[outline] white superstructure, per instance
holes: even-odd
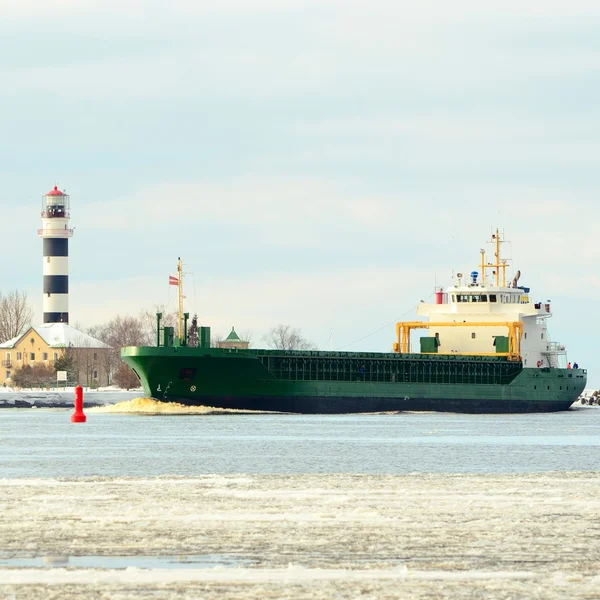
[[[485,262],[485,251],[481,250],[480,272],[473,271],[468,278],[458,274],[454,285],[445,290],[437,289],[435,295],[435,303],[419,303],[416,314],[426,317],[433,323],[448,323],[449,326],[430,326],[428,336],[437,338],[437,352],[441,354],[476,354],[483,355],[497,353],[496,338],[507,335],[507,323],[521,323],[516,333],[520,339],[520,353],[525,367],[566,367],[566,353],[564,347],[550,339],[547,328],[547,321],[552,315],[550,302],[532,302],[530,295],[530,289],[519,285],[520,271],[510,283],[506,285],[506,271],[507,261],[500,258],[500,235],[498,231],[491,238],[496,250],[494,263]],[[491,269],[491,277],[485,277]],[[499,323],[498,328],[492,323]]]

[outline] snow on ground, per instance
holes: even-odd
[[[218,408],[207,406],[186,406],[178,403],[164,402],[142,396],[143,390],[128,391],[108,388],[100,390],[84,391],[84,409],[89,408],[90,412],[109,413],[171,414],[258,413],[262,411],[250,411]],[[0,397],[0,408],[72,408],[74,404],[74,388],[58,391],[28,391],[12,392],[4,390]]]
[[[527,475],[430,475],[374,476],[368,475],[222,476],[138,478],[92,478],[76,480],[0,480],[0,547],[3,557],[53,556],[218,555],[251,561],[237,567],[175,569],[22,568],[0,567],[0,597],[65,599],[85,597],[120,598],[268,598],[482,598],[597,598],[600,587],[600,473],[551,473]]]
[[[48,391],[44,390],[34,391],[13,391],[7,388],[0,388],[0,408],[72,408],[74,403],[74,388],[68,388],[58,391]],[[99,406],[110,405],[137,397],[143,394],[142,390],[128,391],[111,388],[97,390],[84,391],[84,406]]]

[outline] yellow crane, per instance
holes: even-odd
[[[509,351],[507,352],[484,353],[480,352],[471,353],[460,352],[461,355],[492,356],[506,356],[511,360],[518,360],[521,358],[520,351],[520,345],[523,328],[523,323],[520,321],[504,322],[430,322],[413,321],[409,322],[398,322],[396,325],[397,342],[393,344],[393,351],[400,353],[410,353],[410,330],[423,328],[460,327],[508,327]]]

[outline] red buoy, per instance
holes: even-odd
[[[86,422],[86,417],[83,411],[83,388],[79,385],[75,387],[75,393],[74,412],[71,418],[71,422],[76,423],[81,423]]]

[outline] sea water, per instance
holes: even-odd
[[[150,415],[89,412],[86,424],[72,424],[67,410],[29,409],[0,410],[0,478],[51,477],[195,475],[246,473],[250,474],[347,473],[386,474],[426,473],[534,473],[552,471],[600,471],[600,407],[581,406],[565,412],[503,415],[467,415],[443,413],[409,413],[353,415],[225,414]]]
[[[113,409],[89,410],[86,424],[71,424],[70,411],[53,409],[0,409],[0,598],[46,598],[77,599],[82,597],[239,599],[266,598],[346,599],[413,598],[595,598],[600,587],[600,407],[579,406],[562,413],[503,415],[467,415],[432,413],[346,415],[226,414],[145,414],[117,412]]]

